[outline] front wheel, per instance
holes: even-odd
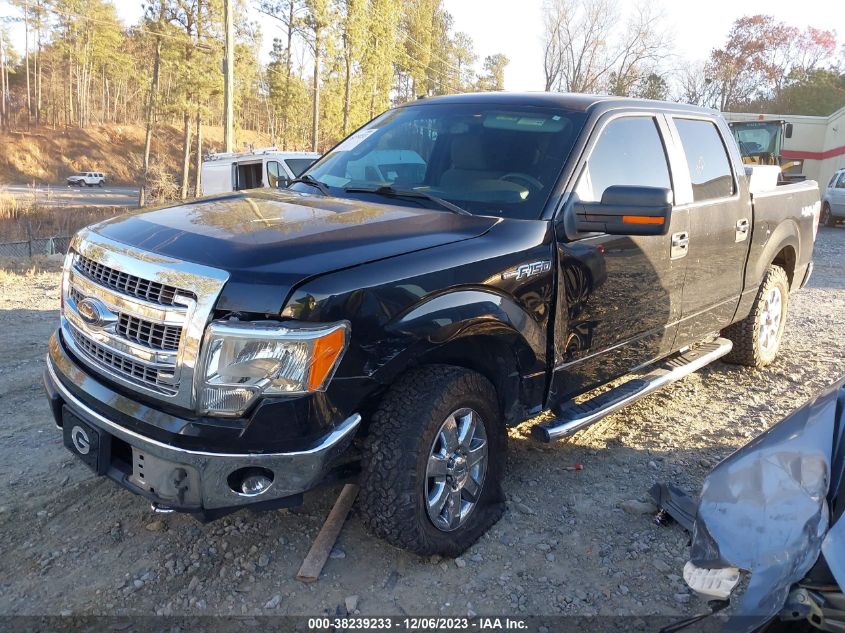
[[[723,358],[727,362],[758,368],[770,364],[778,353],[785,325],[789,296],[789,281],[784,269],[776,265],[771,265],[765,275],[759,289],[750,313],[745,319],[731,325],[723,331],[723,335],[733,342],[733,350]]]
[[[828,203],[825,203],[822,208],[820,218],[820,223],[828,227],[834,227],[836,224],[836,218],[832,215],[830,207]]]
[[[423,555],[439,554],[456,557],[470,546],[501,517],[504,507],[501,483],[505,462],[506,438],[495,390],[488,380],[476,372],[452,366],[432,365],[411,371],[399,379],[386,395],[371,421],[363,455],[360,500],[363,519],[370,532],[396,546]]]

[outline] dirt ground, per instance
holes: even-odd
[[[333,488],[307,495],[303,509],[259,514],[244,511],[205,526],[184,515],[153,515],[147,503],[92,473],[64,449],[42,393],[41,376],[48,337],[56,325],[59,303],[57,263],[48,261],[27,272],[0,271],[0,570],[0,615],[119,614],[345,614],[346,599],[364,615],[588,615],[674,616],[700,612],[705,604],[687,592],[680,573],[687,556],[687,536],[679,526],[659,527],[627,501],[647,499],[646,492],[655,481],[671,481],[693,492],[716,463],[845,374],[845,228],[821,229],[816,248],[816,270],[809,287],[792,296],[784,344],[777,362],[760,372],[716,363],[566,440],[546,447],[529,439],[529,423],[511,431],[509,465],[505,483],[510,506],[503,519],[459,560],[423,559],[390,547],[366,534],[354,509],[320,581],[305,586],[293,578],[339,489]],[[579,473],[563,468],[576,462],[585,466]]]
[[[0,183],[63,183],[66,176],[81,171],[104,171],[110,184],[137,185],[145,136],[145,126],[111,124],[86,128],[53,128],[46,126],[12,132],[0,132],[0,145],[4,150],[0,155]],[[152,150],[153,161],[161,163],[171,174],[181,174],[181,143],[174,143],[173,139],[182,137],[182,127],[165,124],[158,126],[153,137]],[[265,134],[248,130],[237,130],[235,147],[239,149],[246,143],[261,148],[273,144]],[[203,126],[204,151],[221,151],[224,130],[218,126]]]

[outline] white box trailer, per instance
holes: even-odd
[[[275,188],[285,185],[286,181],[296,178],[321,156],[317,153],[280,151],[275,148],[264,148],[245,152],[210,154],[203,160],[201,180],[202,195],[208,195],[248,189],[266,187]]]

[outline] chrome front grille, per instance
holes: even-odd
[[[160,381],[160,373],[158,369],[148,366],[116,353],[103,346],[96,343],[74,328],[71,332],[75,343],[89,358],[114,370],[128,378],[166,392],[175,393],[174,386],[167,381]]]
[[[178,350],[180,340],[183,328],[177,325],[165,325],[117,311],[118,320],[115,326],[115,331],[123,337],[154,349],[173,351]],[[71,287],[70,292],[71,298],[77,303],[86,298],[77,288]]]
[[[156,349],[176,351],[178,348],[183,327],[165,325],[153,323],[130,315],[120,314],[116,330],[120,334],[126,338]]]
[[[194,408],[193,380],[203,335],[214,305],[228,277],[223,271],[134,249],[83,229],[72,241],[63,276],[63,306],[61,324],[63,339],[82,364],[116,382],[178,406]]]
[[[152,281],[108,267],[85,256],[79,255],[76,262],[76,268],[91,280],[114,289],[124,294],[137,297],[155,303],[163,305],[174,305],[174,300],[180,291],[175,287]]]

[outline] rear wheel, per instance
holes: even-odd
[[[472,544],[501,517],[504,507],[501,483],[505,461],[506,437],[494,389],[490,382],[478,373],[458,367],[436,365],[413,370],[398,380],[385,397],[372,419],[363,455],[360,503],[365,524],[371,532],[394,545],[422,555],[438,554],[457,556]]]
[[[733,350],[723,358],[727,362],[753,367],[762,367],[771,363],[778,353],[785,325],[789,296],[789,281],[784,269],[773,264],[768,270],[760,286],[750,313],[745,319],[731,325],[723,331],[723,335],[733,342]]]

